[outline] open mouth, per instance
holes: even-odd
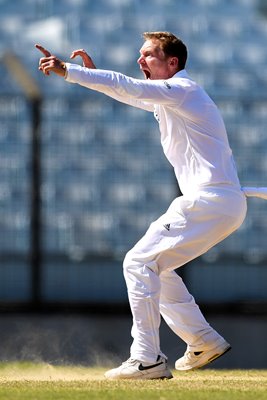
[[[146,78],[146,79],[150,79],[151,74],[150,71],[146,70],[147,69],[142,69],[143,72]]]

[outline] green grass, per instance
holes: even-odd
[[[89,368],[69,366],[54,366],[47,364],[17,363],[1,363],[0,368],[0,400],[111,400],[207,400],[240,400],[267,400],[267,371],[263,370],[214,370],[208,369],[184,373],[173,371],[174,379],[166,380],[143,381],[139,380],[129,381],[106,381],[103,376],[104,370],[100,368]]]

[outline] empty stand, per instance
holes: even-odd
[[[140,78],[141,74],[136,63],[142,41],[142,32],[149,30],[170,30],[185,40],[189,49],[188,71],[212,96],[223,114],[242,184],[247,185],[266,185],[267,113],[266,43],[267,22],[257,9],[257,0],[190,0],[184,1],[98,0],[34,1],[0,0],[0,54],[3,58],[6,51],[15,51],[40,85],[43,93],[41,141],[42,185],[42,250],[46,256],[64,255],[73,261],[90,259],[91,255],[112,254],[122,258],[125,253],[145,231],[151,221],[164,212],[174,197],[179,193],[172,170],[162,153],[157,124],[152,114],[126,106],[77,85],[71,85],[54,76],[46,78],[37,71],[39,54],[34,48],[34,43],[39,40],[50,49],[66,59],[74,48],[86,48],[99,68],[112,69]],[[0,241],[0,253],[26,257],[29,248],[31,129],[28,103],[21,95],[21,91],[4,66],[0,64],[0,205],[2,211]],[[208,263],[227,255],[242,259],[253,264],[262,263],[267,257],[265,242],[267,228],[265,215],[267,204],[258,200],[249,200],[249,215],[241,229],[202,258]],[[27,298],[27,260],[21,261],[5,261],[11,270],[9,276],[2,264],[0,268],[1,280],[10,286],[10,276],[18,271],[22,284],[20,294],[23,299]],[[43,268],[46,281],[45,297],[54,296],[53,290],[58,290],[58,276],[47,260]],[[0,282],[0,298],[10,299],[9,293]],[[61,273],[64,268],[63,263],[59,269]],[[238,278],[243,271],[240,266]]]

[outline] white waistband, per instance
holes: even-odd
[[[267,187],[243,187],[241,188],[244,193],[247,197],[258,197],[267,200]]]

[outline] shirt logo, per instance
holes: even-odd
[[[170,231],[170,224],[165,224],[163,225],[166,230]]]
[[[171,85],[166,81],[163,82],[167,89],[171,89]]]

